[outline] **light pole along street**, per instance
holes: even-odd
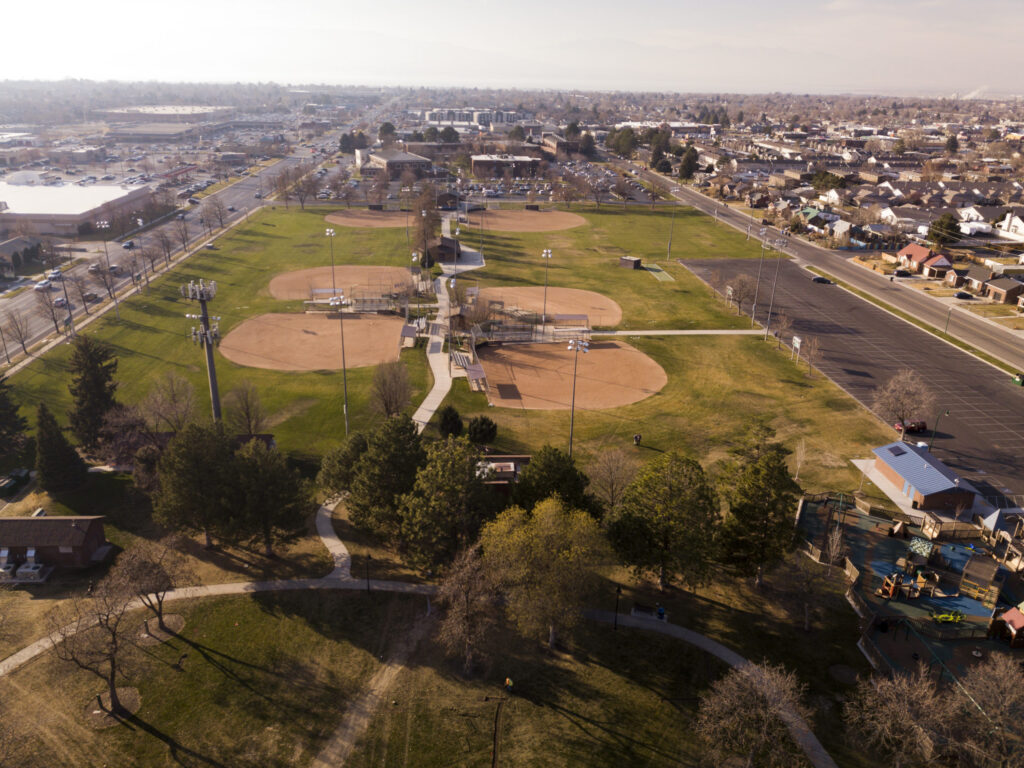
[[[779,250],[780,254],[778,258],[777,265],[773,281],[768,314],[766,318],[764,339],[766,342],[768,338],[774,303],[774,298],[779,271],[783,259],[782,253],[787,241],[784,239],[779,239],[774,242],[775,247]]]
[[[335,309],[339,320],[341,341],[343,384],[343,408],[346,439],[349,434],[348,403],[347,392],[347,371],[345,353],[345,342],[343,317],[344,311],[344,294],[342,293],[332,297],[329,302],[330,306]]]
[[[111,287],[110,293],[113,299],[115,307],[115,314],[118,320],[120,319],[119,314],[119,306],[117,296],[116,276],[112,276],[110,266],[107,242],[105,233],[110,227],[109,221],[105,220],[96,221],[96,228],[104,232],[103,237],[103,242],[105,258],[105,262],[108,276],[106,279],[115,281]]]
[[[576,339],[571,339],[568,344],[568,350],[574,352],[573,382],[572,387],[569,442],[568,456],[571,460],[573,447],[574,417],[576,387],[579,353],[581,351],[586,354],[589,347],[589,342],[584,340]]]
[[[751,317],[751,327],[753,328],[755,324],[755,320],[760,281],[763,267],[765,244],[764,237],[766,233],[766,228],[761,227],[759,233],[761,244],[761,250],[759,266],[755,288],[755,292],[752,304]],[[749,226],[748,228],[748,240],[749,238]]]

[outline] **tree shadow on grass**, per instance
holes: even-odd
[[[212,766],[216,768],[229,768],[226,764],[198,752],[183,745],[172,737],[164,733],[153,725],[143,720],[136,715],[130,715],[122,719],[122,723],[128,727],[135,727],[162,742],[167,746],[169,754],[175,764],[192,768],[196,766]]]

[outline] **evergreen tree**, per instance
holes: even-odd
[[[0,379],[0,461],[7,461],[18,455],[25,446],[26,440],[27,421],[20,415],[18,407],[13,400],[11,388],[6,379]]]
[[[467,433],[470,441],[475,444],[480,445],[484,445],[493,443],[496,437],[497,431],[497,424],[487,416],[479,415],[472,418],[469,423]]]
[[[547,444],[535,454],[521,472],[514,493],[515,502],[529,511],[540,501],[556,495],[567,508],[581,509],[593,513],[599,509],[597,502],[586,490],[589,480],[585,474],[577,468],[573,460],[568,454]]]
[[[293,540],[305,530],[307,513],[311,511],[311,499],[308,488],[296,471],[289,467],[283,455],[255,438],[242,447],[237,454],[235,464],[236,479],[231,533],[243,539],[257,541],[263,545],[265,555],[272,558],[274,544]]]
[[[764,571],[778,564],[796,544],[793,514],[800,488],[790,475],[786,462],[789,451],[779,443],[772,441],[774,430],[759,424],[752,431],[745,443],[734,451],[725,475],[729,486],[726,492],[730,508],[722,527],[721,539],[721,558],[725,563],[734,567],[740,575],[755,577],[755,586],[760,586]]]
[[[117,384],[114,380],[118,362],[111,348],[94,340],[86,334],[80,334],[74,339],[70,365],[72,379],[69,390],[73,398],[74,408],[69,414],[72,433],[82,446],[90,450],[96,447],[106,415],[114,407]]]
[[[159,489],[155,496],[154,515],[158,522],[170,528],[191,533],[203,533],[207,547],[212,546],[212,535],[224,535],[230,532],[230,519],[235,507],[236,478],[233,445],[225,434],[221,424],[201,425],[192,423],[188,425],[169,442],[158,463]]]
[[[352,522],[359,527],[371,530],[387,538],[396,538],[399,532],[400,522],[398,507],[401,496],[413,489],[418,469],[425,462],[425,453],[415,424],[406,414],[389,417],[369,439],[367,449],[356,463],[346,503]]]
[[[418,472],[412,491],[402,497],[400,509],[402,543],[412,562],[424,567],[435,567],[451,562],[459,550],[467,547],[475,541],[483,522],[491,516],[491,499],[478,468],[480,453],[466,438],[449,437],[428,447],[426,462]]]
[[[690,144],[682,154],[679,172],[680,179],[690,179],[698,169],[698,151]]]
[[[87,480],[87,472],[85,464],[66,438],[56,420],[44,403],[40,403],[37,409],[36,454],[36,464],[37,480],[39,487],[50,493],[58,493],[80,487]]]
[[[442,438],[452,436],[457,437],[462,434],[463,426],[461,417],[453,405],[447,404],[440,409],[438,413],[439,417],[439,430]]]
[[[323,457],[320,471],[317,477],[317,484],[330,494],[336,495],[347,491],[352,480],[356,463],[366,450],[368,446],[368,441],[362,433],[357,432],[352,434],[346,442],[335,447]]]
[[[609,525],[609,537],[625,563],[634,567],[638,573],[653,573],[658,577],[660,588],[666,587],[677,574],[687,586],[694,587],[704,584],[710,572],[719,517],[719,501],[699,462],[668,452],[648,463],[626,489],[618,511]]]

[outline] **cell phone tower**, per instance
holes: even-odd
[[[215,422],[221,421],[221,408],[214,361],[213,348],[220,342],[219,323],[220,317],[211,317],[208,313],[208,302],[215,297],[217,290],[216,281],[205,282],[200,279],[181,286],[180,291],[182,297],[199,303],[201,314],[185,314],[188,319],[200,321],[200,326],[193,326],[187,336],[195,343],[202,346],[205,350],[213,418]]]

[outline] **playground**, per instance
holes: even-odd
[[[341,370],[341,348],[340,321],[325,313],[304,313],[288,314],[272,313],[249,318],[230,331],[222,340],[219,350],[226,359],[243,366],[284,371]],[[344,317],[346,365],[348,369],[398,360],[403,319],[395,315],[346,313]]]
[[[356,265],[337,265],[333,269],[329,266],[311,268],[281,273],[272,278],[268,289],[273,298],[283,300],[310,300],[315,298],[328,299],[332,295],[334,286],[347,297],[362,295],[385,296],[410,291],[412,284],[409,270],[399,267]]]
[[[622,321],[622,309],[614,300],[593,291],[548,286],[546,293],[546,308],[548,323],[553,322],[555,315],[586,315],[589,327],[614,327]],[[543,286],[535,287],[493,287],[483,288],[480,292],[478,301],[486,305],[500,304],[505,311],[517,310],[535,314],[539,317],[545,310],[545,290]]]
[[[572,401],[573,371],[576,354],[567,351],[564,344],[511,344],[498,347],[479,347],[478,356],[487,377],[489,402],[494,406],[530,410],[569,410]],[[667,383],[667,374],[657,362],[628,344],[618,341],[591,342],[588,354],[579,353],[576,377],[576,408],[581,409],[604,409],[628,405],[645,399],[659,392]]]

